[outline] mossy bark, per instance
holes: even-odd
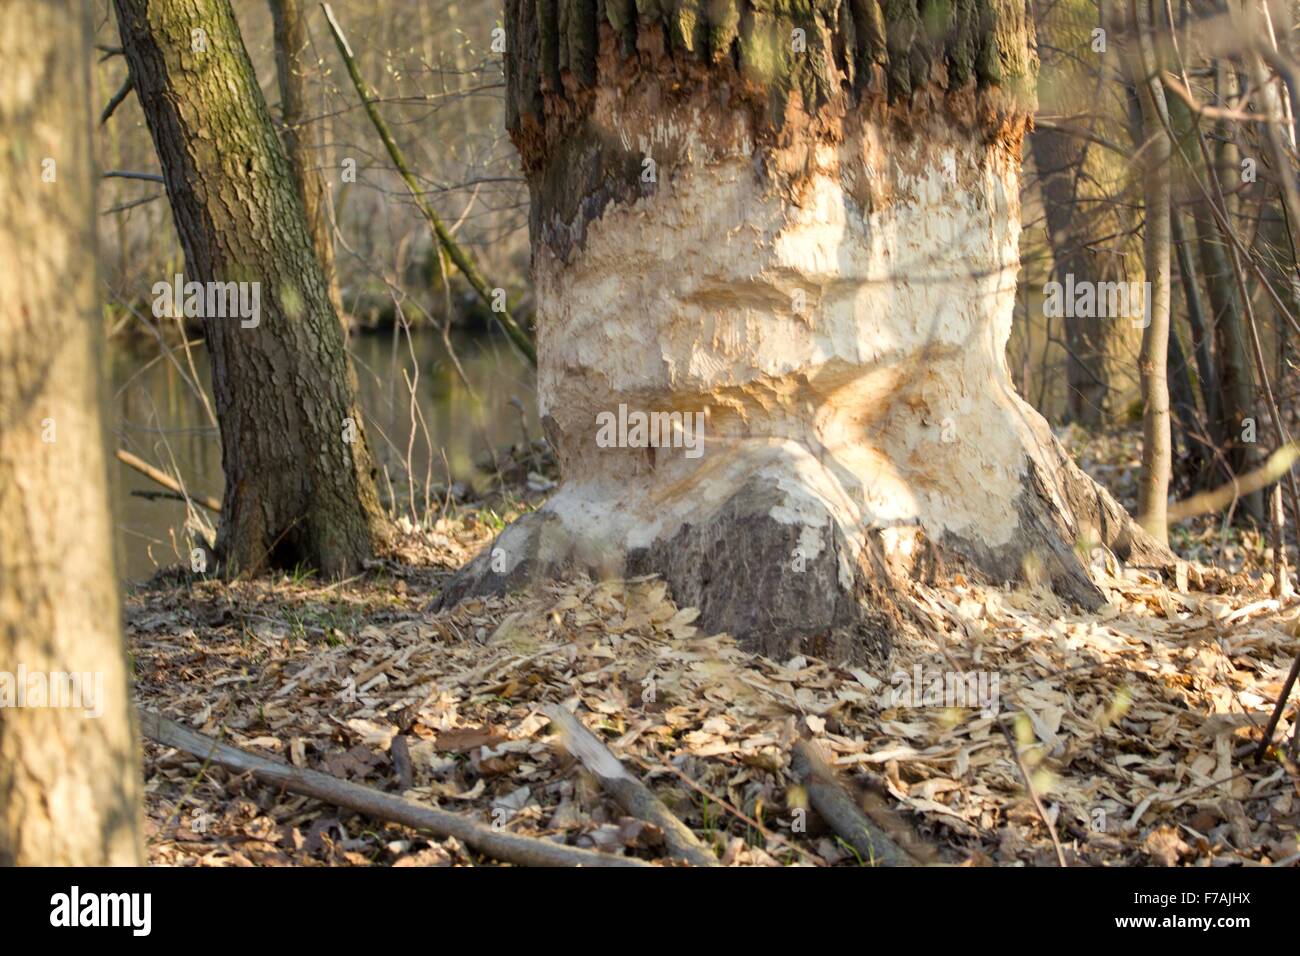
[[[228,572],[254,572],[266,567],[311,566],[330,576],[354,572],[384,538],[386,530],[376,491],[374,469],[355,395],[355,376],[287,159],[272,124],[228,0],[116,0],[119,29],[138,95],[163,169],[167,191],[191,280],[260,282],[262,315],[256,327],[245,327],[239,319],[204,316],[222,444],[226,484],[216,549]]]
[[[625,62],[667,55],[686,76],[692,64],[723,77],[739,77],[753,85],[748,93],[780,103],[797,93],[809,111],[846,96],[856,101],[883,93],[895,101],[933,85],[944,91],[957,91],[972,83],[1025,95],[1031,90],[1036,63],[1030,22],[1022,4],[1007,0],[788,0],[507,0],[510,78],[508,126],[516,130],[530,121],[545,125],[541,101],[548,95],[576,96],[603,80],[606,55]],[[782,116],[777,109],[771,116],[778,125]]]
[[[282,137],[317,256],[321,264],[332,307],[341,320],[346,321],[337,281],[328,189],[316,153],[322,121],[312,119],[307,106],[307,62],[305,56],[308,46],[305,16],[306,8],[302,0],[269,0],[273,22]]]

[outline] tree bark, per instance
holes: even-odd
[[[1143,446],[1139,484],[1138,518],[1144,528],[1157,542],[1167,543],[1168,491],[1172,468],[1170,402],[1167,371],[1170,329],[1171,249],[1170,141],[1160,117],[1167,113],[1152,40],[1148,32],[1152,21],[1144,0],[1131,0],[1135,9],[1141,8],[1133,23],[1140,54],[1136,81],[1143,131],[1147,140],[1143,173],[1145,221],[1144,232],[1144,257],[1149,292],[1139,363],[1143,410]]]
[[[1141,281],[1141,275],[1129,276],[1123,253],[1105,250],[1101,244],[1105,236],[1116,234],[1112,217],[1092,215],[1082,209],[1076,192],[1077,172],[1085,163],[1084,141],[1069,133],[1044,129],[1035,131],[1030,138],[1035,164],[1039,171],[1050,247],[1053,255],[1053,280],[1065,284],[1067,275],[1073,276],[1074,284]],[[1122,410],[1121,392],[1113,378],[1132,321],[1127,317],[1067,317],[1063,319],[1067,346],[1067,420],[1091,428],[1100,427]]]
[[[315,153],[320,124],[310,119],[307,107],[306,77],[308,70],[305,54],[308,44],[304,9],[300,0],[268,0],[274,26],[277,77],[281,100],[282,137],[299,196],[302,201],[312,243],[322,267],[331,306],[347,330],[347,321],[338,288],[328,190]]]
[[[1191,241],[1183,224],[1183,215],[1176,197],[1171,192],[1171,237],[1178,260],[1181,287],[1196,361],[1196,376],[1209,434],[1212,438],[1222,417],[1219,409],[1220,393],[1216,367],[1211,349],[1211,337],[1207,328],[1205,308],[1192,255]],[[1198,486],[1209,481],[1210,470],[1203,463],[1197,481]],[[1203,446],[1194,457],[1203,461],[1209,457]]]
[[[1166,554],[1068,460],[1040,416],[1014,393],[1005,361],[1018,263],[1020,145],[1032,103],[1034,60],[1023,6],[971,0],[940,11],[923,30],[914,5],[855,0],[775,9],[746,0],[660,9],[623,2],[508,0],[507,117],[531,189],[531,236],[539,315],[539,394],[544,423],[560,458],[565,482],[545,507],[513,524],[443,590],[442,603],[574,572],[663,575],[679,603],[699,607],[704,628],[729,631],[760,652],[852,657],[885,647],[909,625],[903,577],[956,566],[1000,580],[1038,578],[1085,607],[1103,600],[1080,554],[1097,545],[1150,564]],[[632,429],[610,441],[610,417],[633,412],[680,416],[675,448]]]
[[[90,10],[79,0],[38,0],[8,6],[0,47],[7,77],[0,89],[0,262],[0,450],[0,694],[0,865],[139,865],[142,861],[139,763],[122,635],[109,494],[109,466],[100,407],[107,401],[100,359],[95,248],[94,168],[91,153]]]
[[[1196,189],[1190,202],[1200,264],[1213,322],[1211,334],[1217,366],[1219,418],[1211,422],[1228,467],[1234,475],[1243,476],[1258,465],[1259,457],[1252,445],[1242,440],[1246,422],[1256,417],[1251,368],[1242,303],[1223,235],[1206,198]],[[1180,140],[1180,151],[1192,164],[1191,174],[1209,182],[1211,173],[1203,161],[1198,144],[1194,120],[1185,104],[1176,97],[1167,99],[1171,123]],[[1243,498],[1243,511],[1258,520],[1263,519],[1262,500],[1258,494]],[[1233,180],[1223,182],[1225,192]]]
[[[227,0],[120,0],[116,5],[123,46],[164,173],[167,190],[191,278],[203,282],[258,282],[261,290],[261,318],[255,328],[235,319],[204,315],[222,443],[226,484],[216,550],[228,573],[255,572],[265,567],[312,566],[329,576],[354,572],[386,536],[375,487],[373,466],[355,396],[355,375],[311,240],[301,201]]]
[[[1107,188],[1126,174],[1117,157],[1094,150],[1086,139],[1068,130],[1037,128],[1028,137],[1043,199],[1049,245],[1053,256],[1053,279],[1064,284],[1071,274],[1075,283],[1142,282],[1139,258],[1125,247],[1128,228],[1119,206],[1105,201]],[[1114,417],[1134,395],[1119,373],[1131,367],[1135,334],[1129,317],[1102,316],[1086,318],[1064,317],[1067,364],[1067,420],[1095,429]],[[1098,59],[1090,50],[1092,28],[1096,26],[1095,8],[1039,3],[1035,25],[1043,47],[1056,50],[1038,94],[1040,108],[1055,115],[1093,116],[1101,109],[1097,95],[1097,72],[1082,65]],[[1078,124],[1085,127],[1099,120],[1084,118]]]

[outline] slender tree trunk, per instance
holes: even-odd
[[[281,100],[282,137],[306,218],[314,249],[321,264],[332,307],[346,328],[347,322],[338,288],[328,190],[316,153],[321,124],[310,119],[307,104],[306,78],[308,71],[306,56],[308,45],[304,6],[301,0],[268,0],[274,25],[277,76]]]
[[[1053,255],[1053,280],[1065,284],[1070,276],[1075,284],[1142,281],[1138,256],[1130,255],[1121,236],[1129,230],[1116,203],[1103,202],[1107,189],[1124,175],[1121,158],[1097,151],[1086,139],[1070,131],[1038,127],[1029,139],[1043,199],[1049,244]],[[1091,427],[1101,426],[1133,398],[1132,389],[1124,390],[1121,371],[1132,369],[1135,333],[1129,316],[1080,317],[1063,317],[1067,351],[1067,420]],[[1058,116],[1081,114],[1080,128],[1098,125],[1097,71],[1085,66],[1095,60],[1099,69],[1102,62],[1091,50],[1091,29],[1096,26],[1096,9],[1090,5],[1038,3],[1036,23],[1041,48],[1054,50],[1039,84],[1039,109]],[[1122,114],[1117,125],[1124,126]]]
[[[1241,438],[1246,421],[1254,418],[1253,385],[1245,339],[1244,324],[1238,293],[1219,229],[1204,199],[1193,205],[1199,253],[1209,300],[1215,317],[1214,327],[1215,351],[1219,361],[1219,380],[1222,391],[1220,404],[1221,414],[1220,428],[1226,444],[1227,455],[1234,472],[1241,475],[1248,470],[1248,451]]]
[[[1220,392],[1218,401],[1219,419],[1212,422],[1227,465],[1235,475],[1249,472],[1257,459],[1254,446],[1242,440],[1248,421],[1255,419],[1252,373],[1241,300],[1223,236],[1206,199],[1196,190],[1190,203],[1201,270],[1212,317],[1212,335]],[[1209,184],[1209,172],[1202,159],[1190,111],[1175,97],[1167,99],[1172,126],[1181,140],[1180,152],[1192,162],[1191,173]],[[1243,498],[1243,511],[1259,520],[1263,519],[1262,502],[1258,493]],[[1223,182],[1225,193],[1235,180]]]
[[[1183,215],[1176,203],[1171,210],[1171,237],[1178,258],[1180,279],[1195,356],[1200,395],[1212,436],[1221,416],[1219,409],[1220,393],[1216,369],[1211,348],[1211,339],[1207,326],[1205,308],[1192,255],[1191,242],[1183,225]]]
[[[117,0],[119,29],[138,93],[163,169],[191,280],[259,283],[262,315],[254,328],[239,319],[204,315],[222,443],[226,485],[217,548],[229,574],[305,564],[332,576],[356,570],[386,533],[374,484],[374,470],[355,397],[355,377],[291,174],[227,0]]]
[[[7,75],[0,91],[0,308],[0,597],[0,865],[139,865],[142,859],[139,825],[140,780],[127,665],[122,639],[104,427],[99,413],[105,399],[98,318],[90,89],[90,5],[76,0],[33,0],[7,5],[0,49]]]
[[[1244,439],[1248,420],[1254,422],[1256,434],[1260,428],[1248,339],[1246,309],[1241,300],[1242,292],[1235,277],[1228,244],[1210,210],[1205,209],[1202,216],[1209,241],[1203,243],[1203,254],[1207,259],[1205,267],[1209,279],[1210,261],[1214,261],[1214,284],[1221,287],[1217,296],[1225,305],[1216,327],[1223,364],[1221,379],[1230,396],[1228,428],[1233,469],[1238,474],[1248,473],[1261,463],[1257,445]],[[1216,172],[1223,194],[1225,216],[1230,227],[1241,236],[1239,185],[1241,181],[1240,157],[1234,133],[1225,119],[1215,123],[1210,139]],[[1235,100],[1241,84],[1231,59],[1221,57],[1214,60],[1216,103],[1223,108]],[[1259,523],[1266,519],[1263,495],[1256,493],[1246,497],[1243,510]]]
[[[1147,0],[1129,0],[1141,10],[1134,25],[1140,50],[1140,68],[1135,77],[1146,143],[1144,155],[1144,257],[1149,293],[1139,364],[1143,409],[1143,450],[1139,487],[1138,518],[1145,530],[1160,543],[1167,543],[1167,499],[1172,466],[1170,413],[1167,368],[1170,330],[1171,250],[1170,141],[1160,116],[1168,115],[1149,31],[1152,21],[1146,9]]]
[[[1023,6],[980,1],[940,9],[925,30],[914,5],[855,0],[784,9],[742,0],[681,7],[669,13],[631,2],[507,0],[507,118],[531,189],[531,234],[539,319],[539,391],[544,423],[560,457],[565,483],[545,507],[513,524],[443,590],[443,603],[575,572],[663,575],[679,602],[700,608],[703,627],[731,632],[757,650],[853,656],[906,630],[906,599],[897,579],[940,565],[996,578],[1048,580],[1069,599],[1094,608],[1103,600],[1080,555],[1099,545],[1146,564],[1169,557],[1069,461],[1040,416],[1014,394],[1005,362],[1018,264],[1020,146],[1032,99],[1034,63]],[[632,415],[658,414],[655,438]]]
[[[1167,363],[1171,412],[1172,458],[1185,461],[1184,475],[1192,486],[1196,488],[1204,466],[1204,444],[1200,437],[1204,432],[1197,406],[1188,355],[1184,348],[1173,318],[1177,310],[1173,303],[1173,285],[1171,279],[1171,317],[1168,338]],[[1171,486],[1177,477],[1171,470]]]
[[[1116,230],[1100,228],[1109,220],[1083,211],[1076,188],[1086,156],[1082,139],[1067,133],[1044,129],[1033,132],[1030,140],[1036,166],[1040,173],[1049,241],[1053,256],[1053,280],[1064,285],[1071,276],[1074,285],[1140,281],[1141,276],[1128,276],[1123,256],[1103,248],[1099,242],[1105,234],[1113,235]],[[1068,317],[1063,318],[1067,356],[1067,420],[1089,427],[1099,427],[1118,411],[1117,383],[1112,379],[1131,321],[1128,317]]]
[[[1227,120],[1219,120],[1215,125],[1214,134],[1210,141],[1218,177],[1223,189],[1227,218],[1235,230],[1239,227],[1237,221],[1241,210],[1241,197],[1236,187],[1241,181],[1240,155],[1234,132]],[[1215,103],[1221,108],[1229,108],[1229,104],[1235,102],[1240,89],[1240,81],[1233,60],[1228,57],[1215,57],[1214,62]]]

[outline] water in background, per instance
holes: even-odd
[[[469,385],[460,378],[438,333],[415,331],[410,344],[388,333],[353,335],[350,341],[369,441],[380,469],[380,495],[387,498],[386,466],[396,498],[404,508],[408,499],[406,459],[412,430],[410,395],[404,376],[419,370],[416,391],[418,410],[410,455],[418,509],[423,507],[426,476],[445,487],[448,471],[453,482],[482,487],[488,475],[476,466],[490,452],[522,441],[525,427],[531,439],[542,437],[536,414],[535,377],[525,361],[498,338],[455,338],[452,343]],[[200,401],[184,379],[191,374],[183,351],[175,350],[176,365],[154,350],[116,350],[112,357],[112,426],[117,446],[183,478],[191,495],[221,497],[223,483],[219,437]],[[146,578],[158,568],[181,562],[186,514],[184,503],[163,497],[145,498],[135,492],[154,494],[164,489],[116,461],[116,517],[122,544],[123,576],[130,581]],[[210,401],[210,373],[206,352],[201,344],[191,349],[196,373]]]

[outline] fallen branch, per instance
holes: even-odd
[[[537,364],[535,347],[528,333],[517,323],[502,302],[500,312],[493,301],[493,291],[480,273],[472,257],[464,252],[446,228],[441,219],[425,199],[419,184],[394,139],[376,105],[378,101],[362,76],[350,47],[328,3],[321,3],[322,7],[335,42],[353,85],[370,120],[381,139],[417,207],[435,233],[436,238],[479,296],[487,305],[509,338],[535,368]]]
[[[122,449],[118,449],[116,455],[118,459],[129,467],[189,501],[192,501],[216,513],[221,512],[221,503],[217,498],[190,496],[183,486],[164,472],[135,455]]]
[[[744,813],[727,801],[705,789],[672,764],[659,764],[654,767],[674,774],[686,785],[707,799],[721,807],[762,835],[769,844],[785,846],[815,865],[825,865],[826,861],[783,834],[772,832],[757,820]],[[652,765],[638,759],[642,766],[649,770]]]
[[[537,838],[507,833],[451,812],[438,810],[325,774],[267,759],[211,738],[155,713],[140,711],[143,736],[162,745],[172,747],[240,773],[248,772],[263,783],[376,818],[432,833],[440,838],[452,837],[495,859],[527,866],[600,866],[631,867],[652,865],[640,860],[562,845]]]
[[[561,707],[549,707],[546,712],[559,729],[564,745],[599,781],[602,787],[613,796],[624,810],[641,820],[652,824],[663,831],[668,849],[671,855],[697,866],[719,866],[714,853],[642,783],[630,774],[623,765],[573,714]]]
[[[915,866],[919,863],[883,830],[863,813],[858,804],[841,785],[834,771],[824,759],[817,745],[813,741],[799,740],[793,748],[792,767],[795,778],[806,788],[811,805],[831,829],[872,866],[891,867]]]

